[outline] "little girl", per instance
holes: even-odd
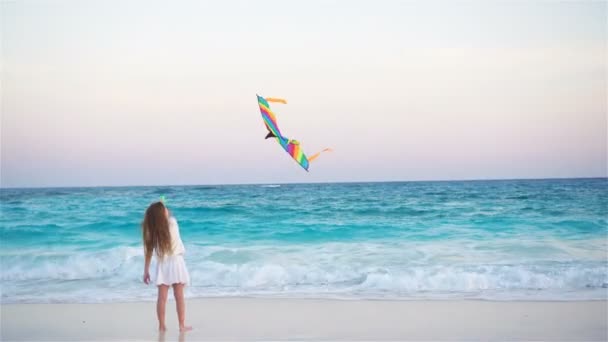
[[[171,214],[162,202],[157,202],[150,205],[147,209],[142,223],[143,241],[145,257],[145,266],[143,279],[144,283],[149,284],[150,280],[149,268],[153,252],[157,255],[157,273],[156,284],[158,288],[157,309],[157,315],[159,323],[159,329],[162,333],[166,330],[165,321],[165,309],[169,287],[173,286],[173,291],[176,303],[180,332],[190,331],[191,327],[185,325],[185,315],[184,286],[190,282],[189,276],[183,256],[185,249],[180,237],[179,230],[176,219]]]

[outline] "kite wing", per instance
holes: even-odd
[[[269,102],[287,103],[284,99],[272,98],[264,98],[258,95],[257,94],[258,103],[263,120],[268,132],[265,139],[271,138],[275,138],[281,147],[303,168],[308,172],[309,164],[323,152],[327,151],[331,151],[331,149],[326,149],[311,156],[311,158],[307,158],[303,152],[298,141],[287,138],[282,135],[278,126],[275,115],[270,108]]]
[[[283,136],[282,135],[278,127],[275,114],[271,111],[268,102],[262,97],[258,96],[258,103],[261,113],[264,122],[269,133],[266,137],[266,139],[273,137],[279,138]]]

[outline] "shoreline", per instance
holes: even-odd
[[[408,300],[281,298],[216,297],[208,298],[187,299],[187,324],[194,326],[193,332],[178,334],[174,302],[170,300],[166,311],[168,332],[161,336],[156,330],[155,301],[85,304],[0,304],[1,337],[2,341],[23,340],[143,340],[164,341],[181,340],[185,341],[216,340],[275,340],[300,339],[309,340],[378,340],[608,340],[608,300],[560,301],[505,301],[470,299],[462,300]]]
[[[583,302],[606,302],[608,305],[608,296],[603,298],[579,298],[563,299],[541,298],[537,299],[531,298],[511,298],[507,299],[495,298],[483,298],[473,297],[469,298],[455,297],[385,297],[368,297],[312,296],[308,297],[302,296],[254,295],[228,295],[188,297],[187,291],[185,299],[188,302],[215,300],[266,300],[270,301],[277,300],[310,301],[363,302],[401,302],[408,303],[425,302],[429,303],[438,302],[484,302],[507,303],[560,303]],[[126,300],[114,300],[94,302],[76,302],[68,301],[46,302],[0,302],[0,307],[5,306],[30,305],[90,305],[133,304],[156,303],[156,298],[148,299]],[[169,292],[168,302],[173,302],[172,292]]]

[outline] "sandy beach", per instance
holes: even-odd
[[[8,304],[1,307],[1,336],[3,341],[24,340],[139,340],[167,341],[236,340],[533,340],[608,340],[607,301],[531,302],[464,301],[395,301],[292,299],[219,298],[188,300],[188,320],[195,330],[181,335],[177,331],[177,325],[173,301],[169,302],[167,313],[169,331],[162,335],[156,332],[155,302],[96,304]]]

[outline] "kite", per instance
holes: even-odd
[[[300,144],[297,140],[289,139],[282,135],[277,124],[276,117],[270,108],[269,102],[281,103],[286,104],[286,100],[278,98],[264,98],[258,95],[257,94],[258,103],[264,123],[268,131],[268,133],[264,139],[275,138],[279,144],[301,167],[308,171],[310,162],[314,161],[321,153],[331,151],[332,151],[329,147],[308,157],[302,151]]]

